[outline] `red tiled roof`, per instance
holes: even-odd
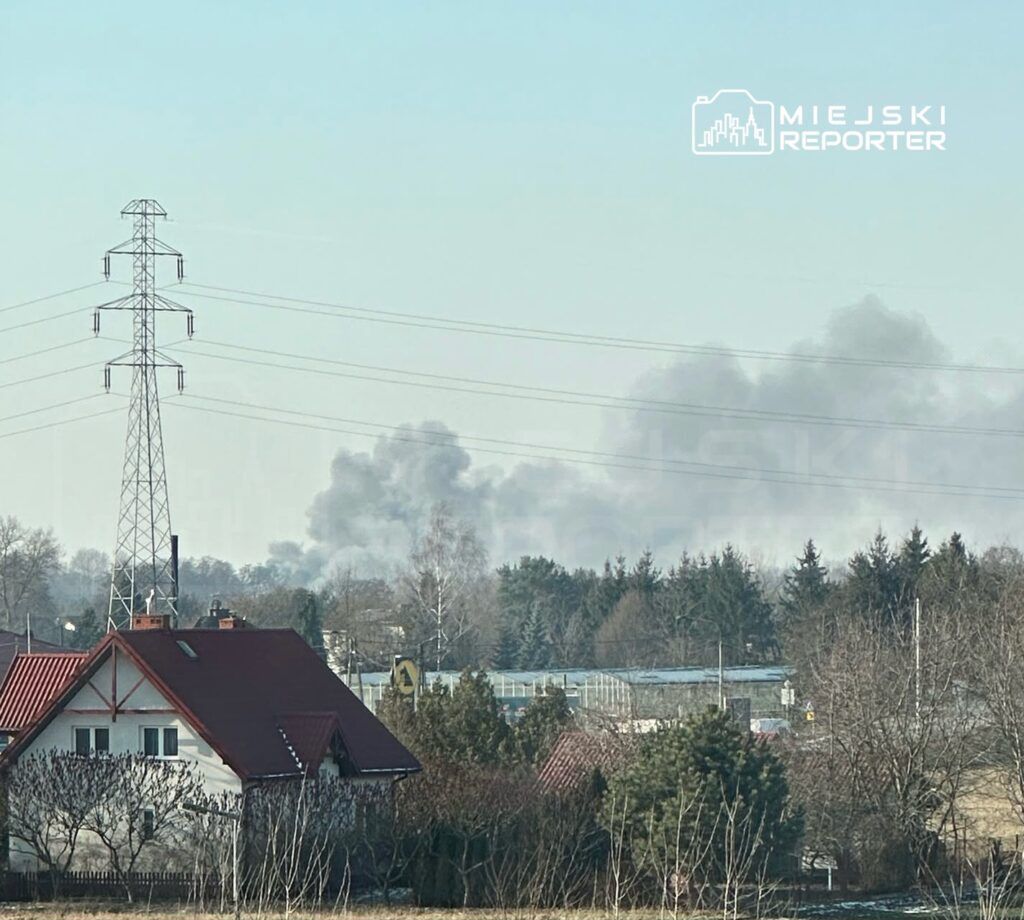
[[[547,759],[538,774],[538,782],[549,791],[567,791],[579,786],[594,769],[606,771],[622,764],[636,747],[635,736],[613,734],[608,732],[590,733],[579,731],[567,731],[560,736]]]
[[[17,732],[24,728],[68,682],[88,653],[67,651],[54,653],[20,653],[14,659],[0,688],[0,732]]]
[[[28,651],[28,641],[25,635],[5,630],[0,630],[0,682],[6,676],[16,655]],[[59,646],[33,638],[31,644],[33,652],[58,652],[62,650]]]
[[[279,727],[300,765],[307,771],[317,769],[327,752],[333,738],[339,730],[338,716],[332,712],[316,712],[314,713],[292,713],[282,716],[279,721]]]
[[[4,760],[13,760],[78,687],[110,656],[113,647],[128,655],[242,779],[302,773],[318,750],[321,759],[332,736],[326,734],[326,715],[330,716],[354,769],[359,773],[406,773],[421,769],[416,759],[336,676],[297,633],[290,629],[202,630],[139,630],[110,633],[91,653],[76,680],[5,753]],[[195,656],[187,654],[179,643],[185,643]]]

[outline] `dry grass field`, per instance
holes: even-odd
[[[244,912],[242,916],[248,920],[301,920],[305,918],[338,918],[342,920],[463,920],[609,920],[612,914],[602,911],[519,911],[418,909],[406,907],[376,907],[329,910],[312,913],[308,911],[261,913]],[[84,905],[80,903],[0,904],[0,917],[60,918],[64,920],[128,920],[135,917],[143,917],[147,920],[229,920],[231,913],[201,913],[190,908],[170,909],[165,905],[155,905],[151,908],[144,905],[112,904]],[[623,911],[618,914],[622,920],[653,920],[661,915],[656,911]]]

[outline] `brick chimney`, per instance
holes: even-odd
[[[234,629],[251,628],[247,620],[243,617],[233,614],[221,618],[218,621],[218,628],[221,630]]]
[[[131,626],[132,630],[170,630],[171,623],[169,614],[159,614],[137,613],[132,615]]]

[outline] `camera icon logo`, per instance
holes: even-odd
[[[696,155],[739,156],[771,155],[775,149],[775,106],[773,102],[758,100],[745,89],[722,89],[711,97],[699,96],[692,106],[692,152]]]

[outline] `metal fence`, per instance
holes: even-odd
[[[132,872],[125,879],[113,872],[67,872],[55,879],[47,872],[15,872],[7,871],[2,873],[2,900],[7,901],[51,900],[57,897],[73,899],[80,898],[97,898],[124,899],[130,891],[133,901],[213,902],[221,897],[221,885],[218,879],[209,877],[199,878],[190,873],[178,872]]]

